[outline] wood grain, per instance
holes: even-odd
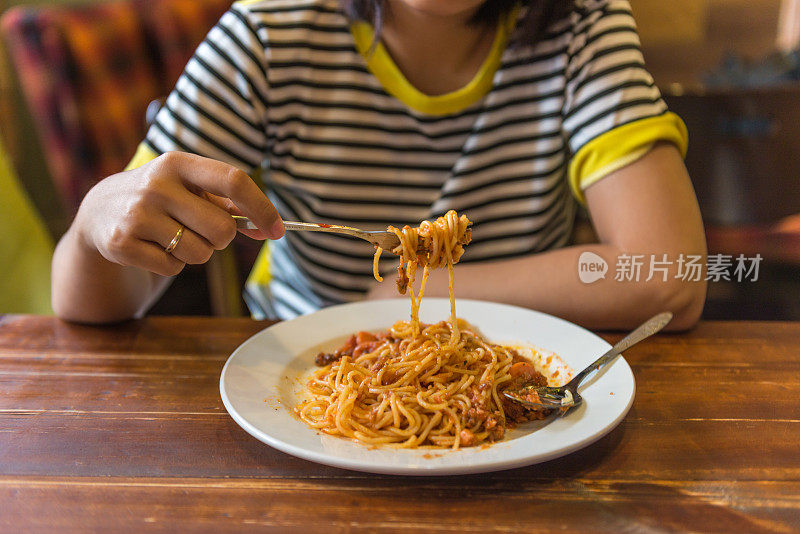
[[[565,529],[614,532],[637,531],[795,532],[800,524],[800,323],[703,323],[690,333],[658,335],[625,353],[637,379],[637,400],[624,422],[599,442],[565,457],[534,466],[486,475],[412,478],[370,475],[308,463],[267,447],[245,433],[228,416],[219,398],[218,378],[227,356],[245,339],[269,324],[240,319],[152,318],[101,328],[66,324],[50,317],[0,316],[0,531],[177,530],[237,531],[267,528],[278,532],[525,532]]]
[[[214,480],[202,479],[0,479],[0,499],[12,505],[3,520],[9,525],[27,524],[34,528],[71,528],[77,523],[94,531],[107,526],[110,515],[121,528],[159,527],[168,531],[176,526],[212,529],[224,525],[224,531],[254,527],[270,527],[285,532],[341,532],[364,531],[399,532],[516,532],[574,530],[645,531],[703,530],[703,525],[712,525],[717,532],[780,532],[796,510],[794,498],[800,490],[799,483],[706,483],[653,481],[646,483],[613,480],[593,481],[578,479],[520,481],[511,487],[504,483],[470,484],[449,481],[317,479],[312,481],[261,479]],[[36,513],[58,502],[62,508],[56,517]],[[774,496],[764,500],[765,492]]]

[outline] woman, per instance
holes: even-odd
[[[53,307],[65,319],[88,322],[117,321],[143,313],[186,263],[203,263],[237,233],[230,213],[246,214],[259,228],[248,236],[271,240],[269,273],[262,254],[245,291],[252,313],[286,318],[337,302],[392,295],[394,283],[375,284],[371,277],[371,248],[363,243],[327,234],[284,233],[282,218],[354,225],[373,229],[417,223],[455,208],[474,220],[473,241],[457,269],[458,296],[505,302],[535,308],[595,328],[625,328],[660,310],[674,311],[673,328],[688,328],[700,317],[706,282],[685,282],[673,272],[646,280],[614,280],[614,261],[623,253],[676,260],[682,254],[705,255],[703,228],[692,187],[680,157],[687,147],[684,123],[668,111],[644,66],[627,0],[532,0],[525,2],[501,0],[252,0],[235,3],[198,49],[127,170],[102,181],[88,193],[73,224],[58,246],[53,263]],[[602,243],[590,246],[566,247],[577,202],[585,202]],[[590,250],[612,266],[605,278],[586,285],[578,277],[578,258]],[[445,273],[432,273],[427,295],[446,295]],[[266,166],[265,195],[247,174]]]

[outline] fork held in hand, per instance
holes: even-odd
[[[394,233],[386,231],[368,231],[346,226],[317,223],[309,223],[289,221],[284,221],[284,226],[286,230],[295,231],[311,231],[343,234],[362,239],[371,242],[373,245],[378,246],[385,250],[391,250],[400,244],[399,239]],[[237,229],[258,229],[256,225],[246,217],[240,216],[232,216],[236,222]]]

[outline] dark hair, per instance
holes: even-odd
[[[525,10],[524,14],[511,39],[511,46],[526,46],[535,44],[542,36],[545,30],[552,24],[569,14],[574,7],[575,0],[485,0],[470,23],[495,25],[502,15],[510,11],[517,3]],[[340,0],[346,15],[355,20],[363,20],[372,24],[375,29],[375,40],[379,39],[380,31],[386,16],[387,9],[386,0]]]

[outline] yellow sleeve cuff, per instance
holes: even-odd
[[[140,167],[159,156],[159,155],[144,143],[140,143],[133,157],[124,170],[127,171]]]
[[[263,286],[267,286],[271,279],[270,260],[271,254],[267,241],[262,246],[262,247],[256,259],[253,267],[246,282],[247,285]]]
[[[583,191],[588,187],[608,175],[634,162],[646,154],[655,142],[662,141],[671,142],[678,148],[682,156],[685,157],[688,145],[688,134],[685,124],[676,114],[669,112],[662,115],[638,120],[615,128],[603,134],[584,145],[573,157],[569,165],[568,178],[573,194],[581,203],[585,203]]]

